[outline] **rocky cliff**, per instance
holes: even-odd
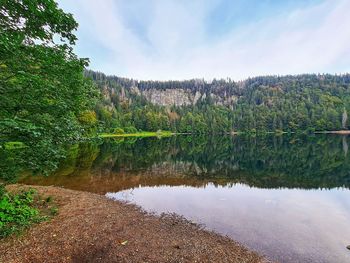
[[[234,82],[223,80],[215,80],[211,82],[207,82],[203,80],[196,79],[185,81],[137,81],[132,79],[122,78],[115,76],[106,76],[102,73],[88,72],[91,74],[97,74],[92,77],[99,85],[105,98],[115,102],[116,98],[121,102],[131,103],[134,97],[140,97],[153,104],[163,106],[185,106],[194,105],[200,102],[209,102],[215,105],[221,105],[231,107],[236,103],[240,95],[239,93],[240,87]],[[102,80],[98,80],[100,76]]]
[[[161,89],[157,88],[153,88],[141,89],[136,85],[128,87],[129,86],[120,86],[120,88],[111,88],[110,86],[106,85],[103,92],[106,97],[118,96],[120,101],[126,101],[131,102],[130,95],[141,97],[153,104],[163,106],[185,106],[194,105],[201,101],[204,102],[210,100],[212,104],[218,105],[232,107],[234,103],[238,100],[239,96],[238,94],[230,94],[230,92],[219,92],[221,91],[213,88],[208,90],[200,89],[189,89],[185,87],[170,88]]]
[[[202,101],[207,99],[207,93],[198,91],[194,93],[190,91],[185,89],[178,88],[176,89],[167,89],[163,90],[153,89],[146,90],[140,93],[149,101],[154,104],[165,106],[169,106],[173,105],[178,106],[194,105],[198,102],[202,100]],[[215,93],[209,92],[210,98],[215,105],[221,105],[230,106],[237,101],[237,96],[221,96]]]

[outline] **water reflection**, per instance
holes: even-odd
[[[350,156],[348,152],[348,137],[332,135],[300,136],[237,137],[225,136],[204,137],[198,136],[181,136],[159,139],[155,138],[141,139],[118,139],[70,146],[66,150],[67,157],[61,163],[58,169],[48,177],[33,176],[28,173],[22,177],[22,182],[30,184],[53,185],[105,194],[113,198],[134,202],[148,210],[158,212],[176,212],[219,232],[228,235],[254,249],[282,262],[350,262],[350,254],[346,247],[350,242]]]
[[[222,186],[240,183],[261,188],[280,188],[327,189],[341,187],[350,188],[350,157],[347,153],[347,137],[335,136],[319,136],[311,137],[270,136],[266,137],[204,137],[182,136],[160,139],[114,140],[106,141],[100,144],[94,143],[86,143],[70,147],[67,158],[61,163],[60,168],[48,178],[27,176],[22,182],[35,184],[58,185],[80,190],[84,190],[102,193],[127,189],[141,185],[145,186],[166,185],[180,185],[203,186],[210,182]]]
[[[116,193],[107,193],[108,197],[138,204],[147,210],[159,213],[166,212],[175,212],[218,232],[230,236],[251,248],[263,253],[273,259],[283,262],[350,262],[350,254],[345,248],[350,240],[350,229],[349,225],[350,215],[350,191],[345,189],[325,191],[313,190],[278,189],[262,189],[239,185],[232,187],[216,187],[212,183],[202,188],[197,188],[182,186],[141,187]]]

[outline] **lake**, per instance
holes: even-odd
[[[26,175],[20,181],[30,184],[63,186],[67,188],[104,194],[109,198],[135,203],[147,211],[159,214],[165,212],[176,213],[209,229],[228,236],[250,248],[280,262],[350,262],[350,251],[346,249],[350,242],[350,153],[348,149],[349,137],[337,135],[293,136],[286,135],[257,137],[235,136],[182,136],[166,138],[127,138],[109,139],[102,141],[71,146],[68,156],[54,173],[47,177]]]

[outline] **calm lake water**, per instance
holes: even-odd
[[[274,260],[284,262],[350,262],[350,251],[345,248],[350,242],[350,153],[348,149],[350,137],[333,135],[301,136],[240,137],[222,136],[211,137],[189,136],[178,136],[169,138],[125,139],[108,140],[98,143],[88,143],[72,146],[68,158],[64,160],[57,171],[48,177],[34,176],[26,176],[21,181],[29,184],[52,185],[104,194],[110,198],[135,203],[148,211],[157,213],[174,212],[219,233],[229,236],[250,248],[259,252]]]

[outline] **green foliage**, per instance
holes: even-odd
[[[7,142],[5,143],[4,144],[4,148],[8,150],[15,149],[20,149],[25,147],[25,144],[21,142]]]
[[[98,138],[116,138],[118,137],[119,139],[129,137],[141,138],[142,137],[169,137],[173,135],[173,133],[169,131],[165,131],[159,130],[157,132],[137,131],[133,133],[105,133],[99,134]]]
[[[316,131],[348,129],[347,113],[350,109],[350,75],[304,75],[277,77],[271,76],[250,78],[242,82],[236,82],[229,80],[214,80],[210,83],[203,80],[173,81],[139,81],[111,76],[106,76],[100,72],[86,71],[85,75],[93,79],[104,94],[104,98],[100,102],[97,110],[98,115],[109,114],[108,119],[101,117],[102,124],[108,126],[114,122],[119,127],[133,126],[138,129],[154,131],[159,129],[180,132],[201,134],[208,133],[219,133],[235,131],[244,132],[253,134],[280,131],[288,132],[305,131],[309,133]],[[201,98],[194,105],[182,106],[165,106],[153,105],[142,96],[142,92],[150,89],[154,92],[161,92],[166,89],[181,89],[191,95],[201,94]]]
[[[124,134],[125,132],[123,129],[119,128],[115,128],[113,132],[115,134]]]
[[[77,119],[80,114],[93,106],[96,90],[90,81],[84,78],[83,71],[87,63],[87,59],[80,59],[71,51],[77,37],[71,32],[77,29],[77,24],[71,14],[67,14],[57,7],[56,2],[49,0],[21,1],[17,0],[5,1],[0,6],[0,111],[0,127],[1,137],[6,140],[25,142],[29,140],[45,140],[51,143],[57,143],[81,137],[82,130]],[[55,42],[56,36],[59,41]]]
[[[0,183],[9,182],[14,182],[20,172],[25,170],[46,175],[56,169],[57,165],[67,152],[64,145],[69,141],[78,140],[86,134],[92,133],[97,125],[96,113],[92,111],[99,93],[92,82],[84,77],[83,71],[89,60],[78,58],[73,51],[73,47],[77,39],[74,33],[78,25],[72,16],[59,9],[56,2],[52,0],[3,0],[0,6],[0,170]]]
[[[126,133],[137,133],[138,131],[135,127],[131,126],[129,127],[125,127],[124,130]]]
[[[14,233],[18,233],[33,223],[40,222],[46,218],[39,215],[39,210],[34,207],[34,200],[36,193],[34,190],[30,190],[16,194],[4,193],[0,198],[0,239],[8,236]]]
[[[7,33],[15,35],[22,40],[22,39],[31,40],[52,41],[55,33],[62,37],[62,39],[67,40],[70,44],[74,44],[77,38],[72,32],[77,29],[78,24],[73,18],[71,14],[67,14],[57,7],[57,3],[52,0],[25,0],[21,1],[15,0],[2,0],[0,8],[0,27]],[[7,45],[11,45],[10,41]]]
[[[93,111],[83,111],[79,116],[79,118],[78,118],[81,123],[87,126],[92,126],[96,125],[97,121],[96,113]]]

